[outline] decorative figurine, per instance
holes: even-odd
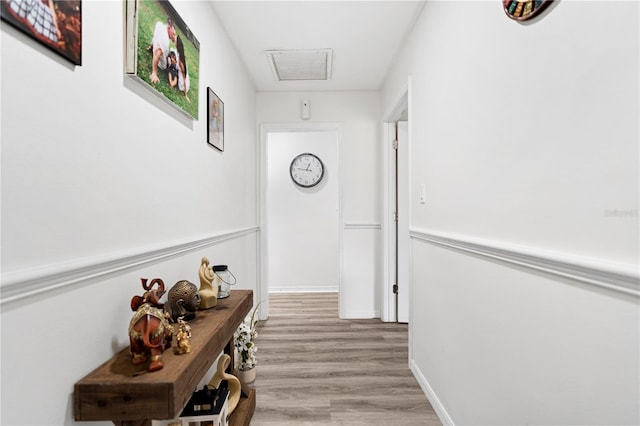
[[[163,306],[159,301],[165,291],[163,281],[158,278],[153,279],[147,286],[147,278],[140,278],[145,292],[143,296],[134,296],[131,301],[131,308],[135,313],[129,324],[130,349],[133,364],[138,365],[146,362],[148,354],[152,357],[148,368],[149,373],[163,368],[162,352],[171,346],[173,329],[168,316],[163,310]],[[152,288],[157,284],[157,289]]]
[[[174,353],[178,355],[189,353],[191,349],[190,341],[191,337],[191,327],[180,317],[178,320],[178,330],[176,334],[176,346],[174,346]]]
[[[229,390],[228,403],[228,414],[231,415],[235,409],[239,402],[241,394],[241,384],[238,378],[231,374],[225,372],[230,365],[231,359],[228,354],[224,354],[219,357],[216,372],[209,382],[209,386],[217,389],[220,388],[221,383],[223,380],[227,381]]]
[[[200,302],[200,296],[196,285],[186,280],[180,280],[168,292],[167,302],[165,305],[165,309],[169,314],[174,322],[177,322],[179,317],[184,317],[185,320],[190,320],[194,318]]]
[[[200,286],[199,292],[201,299],[199,306],[199,309],[204,310],[215,307],[217,305],[218,293],[218,286],[212,284],[214,277],[213,271],[209,265],[209,261],[205,256],[201,260],[201,265],[199,270]]]

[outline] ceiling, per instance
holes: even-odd
[[[212,5],[226,32],[237,49],[259,91],[315,91],[338,90],[379,90],[393,58],[422,10],[425,1],[237,1],[212,1]],[[266,51],[282,49],[303,50],[317,50],[332,49],[330,60],[332,67],[329,80],[309,80],[277,81]]]

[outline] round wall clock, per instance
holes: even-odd
[[[306,188],[310,188],[320,183],[324,175],[324,165],[320,159],[316,155],[309,153],[304,153],[295,157],[291,163],[290,168],[290,176],[296,185]]]

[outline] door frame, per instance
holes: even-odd
[[[269,265],[268,240],[269,234],[267,208],[267,183],[268,178],[267,137],[270,132],[312,132],[335,131],[337,135],[336,146],[337,163],[338,195],[337,203],[338,207],[338,288],[339,312],[341,317],[343,313],[342,289],[343,283],[343,231],[344,227],[342,201],[342,174],[340,141],[342,133],[342,127],[340,123],[264,123],[260,125],[258,166],[259,192],[257,203],[257,220],[260,225],[259,240],[259,257],[260,261],[257,294],[256,300],[262,303],[259,310],[259,320],[266,320],[269,315]]]
[[[410,243],[409,228],[411,212],[410,196],[411,192],[410,177],[411,171],[410,160],[411,148],[409,144],[409,136],[408,117],[402,119],[396,122],[396,132],[398,143],[398,148],[395,153],[397,167],[395,168],[396,180],[396,195],[398,214],[396,222],[396,233],[395,237],[397,242],[396,248],[397,252],[396,259],[396,277],[399,291],[396,295],[397,306],[396,321],[400,323],[408,323],[412,289],[410,277]]]
[[[396,298],[393,289],[395,278],[395,230],[393,224],[393,199],[395,179],[395,168],[391,163],[395,161],[392,144],[395,138],[395,132],[396,122],[400,119],[403,112],[407,110],[409,115],[408,120],[411,124],[411,110],[410,105],[411,95],[411,78],[408,77],[407,82],[400,90],[383,115],[382,171],[383,185],[383,278],[382,295],[381,320],[387,322],[395,322],[397,317]],[[408,147],[410,153],[411,133],[409,124]],[[411,209],[411,188],[409,194],[409,212]],[[409,322],[411,322],[411,309],[409,309]],[[411,226],[411,220],[409,216],[409,226]]]

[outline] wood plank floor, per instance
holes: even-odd
[[[338,293],[303,293],[298,294],[270,294],[270,319],[259,324],[257,341],[258,376],[253,386],[257,389],[257,405],[251,426],[267,425],[442,425],[407,366],[407,325],[384,323],[378,320],[338,320]]]

